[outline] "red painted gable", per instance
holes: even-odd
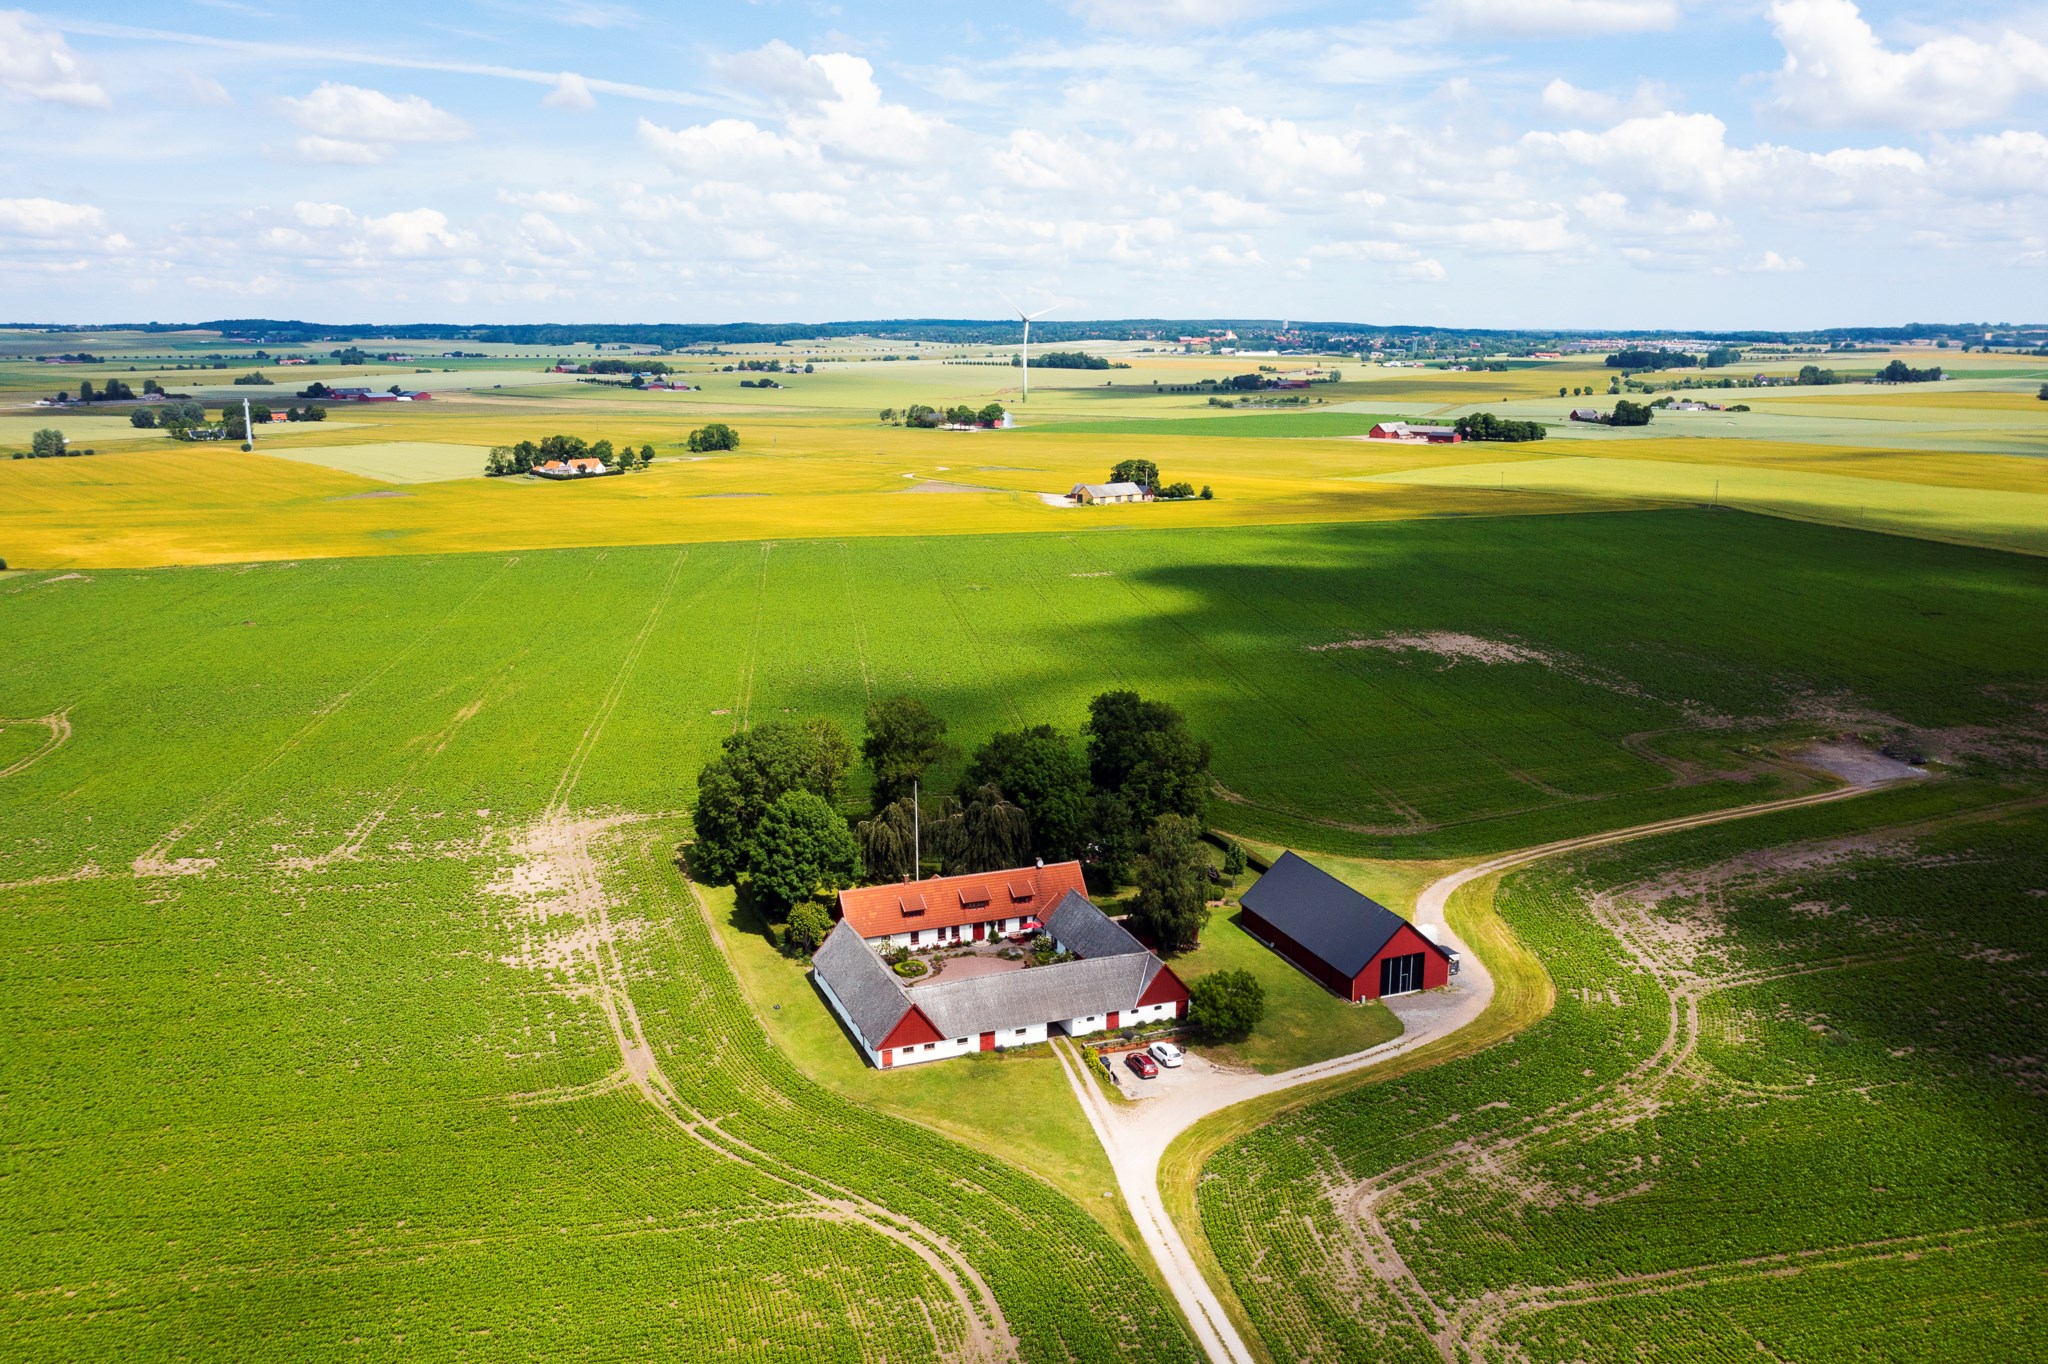
[[[1170,1002],[1183,1005],[1189,1001],[1189,995],[1185,986],[1171,969],[1162,963],[1153,980],[1137,1002],[1138,1007]]]
[[[887,1036],[877,1046],[878,1051],[896,1050],[904,1047],[943,1040],[942,1035],[917,1006],[912,1005]]]

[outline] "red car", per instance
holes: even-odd
[[[1136,1051],[1126,1055],[1126,1065],[1142,1079],[1153,1079],[1159,1074],[1160,1066],[1154,1058],[1142,1051]]]

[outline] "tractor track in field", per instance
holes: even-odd
[[[1700,1004],[1708,995],[1783,979],[1910,959],[1916,949],[1901,946],[1767,968],[1704,974],[1665,957],[1647,932],[1648,910],[1601,895],[1588,901],[1587,913],[1621,945],[1631,964],[1655,980],[1667,998],[1665,1034],[1651,1054],[1620,1075],[1482,1139],[1464,1139],[1394,1166],[1364,1181],[1332,1185],[1328,1195],[1352,1241],[1351,1256],[1382,1281],[1418,1330],[1430,1340],[1445,1364],[1485,1357],[1495,1333],[1514,1317],[1606,1299],[1662,1292],[1753,1274],[1795,1273],[1813,1257],[1832,1255],[1834,1251],[1790,1252],[1683,1270],[1552,1287],[1534,1286],[1481,1296],[1449,1310],[1437,1301],[1402,1257],[1389,1228],[1399,1212],[1390,1206],[1402,1193],[1463,1169],[1494,1189],[1518,1190],[1532,1202],[1555,1193],[1521,1172],[1519,1158],[1534,1142],[1555,1140],[1561,1131],[1585,1139],[1640,1123],[1662,1111],[1673,1088],[1701,1089],[1714,1079],[1691,1069],[1701,1035]],[[1772,803],[1776,808],[1845,798],[1876,787],[1853,787]],[[1913,1241],[1942,1242],[1950,1233],[1930,1233]],[[1769,807],[1747,807],[1734,813],[1758,813]]]
[[[978,1364],[1005,1364],[1018,1358],[1018,1344],[991,1289],[956,1246],[917,1222],[808,1172],[792,1168],[721,1129],[718,1120],[691,1107],[664,1072],[635,1008],[619,947],[624,927],[614,921],[591,839],[621,821],[576,819],[569,801],[672,595],[688,549],[680,552],[557,781],[543,817],[524,832],[518,850],[534,875],[524,884],[554,892],[550,908],[567,911],[580,926],[566,941],[566,962],[587,971],[588,993],[604,1016],[621,1061],[620,1068],[572,1094],[515,1096],[515,1102],[544,1103],[632,1086],[672,1126],[706,1148],[804,1196],[812,1205],[807,1214],[860,1225],[909,1250],[929,1269],[957,1309],[964,1348],[956,1350],[934,1321],[934,1341],[940,1355]],[[709,914],[692,891],[699,913]]]
[[[1173,1097],[1111,1107],[1075,1065],[1067,1064],[1069,1084],[1103,1145],[1143,1239],[1204,1352],[1216,1364],[1253,1364],[1257,1357],[1201,1271],[1162,1197],[1159,1169],[1168,1147],[1197,1123],[1236,1106],[1319,1081],[1364,1072],[1422,1043],[1449,1039],[1481,1018],[1493,996],[1492,979],[1484,964],[1447,926],[1444,912],[1452,895],[1468,883],[1564,854],[1859,796],[1889,783],[1853,785],[1562,840],[1485,859],[1439,878],[1418,895],[1413,920],[1440,929],[1447,945],[1464,950],[1466,964],[1457,986],[1440,1001],[1424,995],[1419,1003],[1396,1008],[1407,1028],[1402,1037],[1359,1052],[1272,1075],[1218,1074],[1205,1084],[1177,1090]],[[1376,1219],[1377,1185],[1331,1190],[1332,1200],[1352,1232],[1352,1249],[1397,1296],[1450,1364],[1460,1358],[1448,1334],[1450,1318],[1429,1296]],[[1469,1149],[1471,1143],[1457,1143],[1449,1151]]]
[[[0,724],[42,725],[49,730],[48,737],[38,748],[0,770],[0,779],[17,775],[67,742],[72,737],[72,726],[68,715],[72,707],[68,706],[44,716],[18,720],[3,720]]]
[[[1585,1280],[1487,1293],[1458,1306],[1456,1337],[1475,1358],[1488,1358],[1501,1348],[1500,1333],[1520,1319],[1548,1311],[1686,1291],[1763,1277],[1781,1278],[1890,1261],[1909,1260],[2038,1233],[2048,1219],[2029,1218],[1982,1228],[1965,1228],[1732,1259],[1598,1280]]]
[[[171,829],[133,860],[133,870],[137,876],[175,875],[204,869],[214,864],[211,858],[170,859],[170,850],[204,826],[265,773],[290,756],[351,701],[379,681],[452,621],[461,617],[517,559],[502,562],[495,573],[487,576],[433,626],[422,630],[319,709],[260,762],[243,773],[200,810]]]

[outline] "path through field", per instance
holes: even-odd
[[[1446,990],[1386,1001],[1405,1025],[1401,1037],[1366,1050],[1269,1076],[1199,1065],[1159,1097],[1113,1106],[1066,1047],[1058,1047],[1071,1086],[1105,1149],[1142,1236],[1205,1351],[1216,1364],[1255,1364],[1257,1359],[1204,1277],[1167,1209],[1158,1184],[1161,1159],[1176,1138],[1199,1121],[1239,1103],[1373,1067],[1424,1043],[1445,1038],[1477,1020],[1493,999],[1494,982],[1485,965],[1448,926],[1444,912],[1453,893],[1472,882],[1552,857],[1610,844],[1855,797],[1899,778],[1874,777],[1869,780],[1824,791],[1554,842],[1493,857],[1441,877],[1418,895],[1412,921],[1435,928],[1462,956],[1461,970]]]

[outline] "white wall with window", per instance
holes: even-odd
[[[970,1036],[963,1039],[948,1039],[885,1050],[881,1055],[891,1068],[931,1061],[955,1058],[978,1050],[978,1037]]]

